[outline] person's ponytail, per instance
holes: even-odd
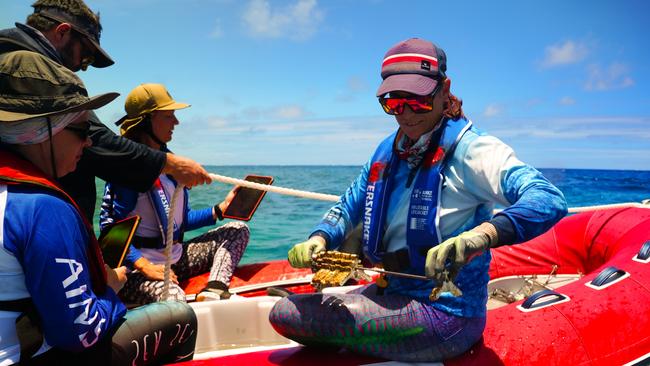
[[[448,118],[453,120],[457,120],[465,117],[464,113],[462,109],[462,100],[455,96],[450,92],[448,101],[445,104],[445,108],[443,112],[443,115]]]

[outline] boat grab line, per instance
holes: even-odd
[[[307,284],[311,283],[311,280],[314,274],[310,274],[306,276],[301,278],[279,280],[267,282],[236,287],[229,289],[230,293],[234,294],[251,291],[264,289],[268,287],[275,286],[279,286],[298,285]]]

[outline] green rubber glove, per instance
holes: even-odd
[[[304,242],[295,245],[288,253],[288,260],[291,266],[295,268],[307,268],[311,266],[312,256],[318,252],[326,250],[326,245],[323,238],[315,236]]]
[[[442,243],[430,249],[427,253],[425,264],[425,273],[427,277],[434,278],[440,281],[444,277],[442,274],[445,269],[449,270],[450,276],[452,280],[456,277],[461,268],[476,256],[489,249],[491,244],[496,242],[496,230],[492,224],[485,223],[480,226],[469,231],[464,232],[457,236],[446,240]],[[451,268],[444,268],[447,262],[451,263]]]

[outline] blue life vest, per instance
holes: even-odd
[[[420,171],[415,180],[410,199],[407,221],[407,246],[409,250],[410,267],[418,271],[423,271],[427,250],[443,241],[438,230],[441,189],[443,180],[442,173],[448,156],[452,155],[455,147],[463,135],[471,126],[471,122],[463,118],[456,120],[445,120],[438,145],[430,147],[420,166]],[[386,215],[389,199],[394,181],[393,177],[400,159],[393,149],[401,135],[398,130],[387,138],[379,145],[372,158],[367,183],[364,210],[362,238],[364,254],[374,262],[380,262],[385,253],[386,245],[382,243]]]
[[[168,197],[163,188],[160,178],[157,178],[153,186],[148,193],[154,209],[156,213],[160,227],[163,240],[162,245],[166,244],[166,238],[168,221],[168,217],[170,209],[172,197]],[[173,236],[174,242],[178,242],[182,241],[184,232],[183,228],[185,223],[180,228],[174,220],[173,227]],[[186,204],[188,201],[188,189],[184,187],[183,193]],[[166,177],[171,180],[175,187],[178,183],[169,175]]]

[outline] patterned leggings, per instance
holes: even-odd
[[[28,365],[135,365],[159,365],[192,360],[197,336],[197,321],[195,313],[188,304],[176,302],[159,302],[128,311],[120,323],[116,324],[113,335],[108,335],[91,347],[81,352],[71,352],[55,348],[31,359]]]
[[[376,285],[365,286],[346,294],[298,294],[281,299],[272,308],[269,319],[275,330],[282,335],[305,345],[325,345],[343,347],[357,353],[399,361],[414,362],[431,362],[451,358],[464,352],[480,339],[485,325],[485,317],[473,318],[455,317],[409,297],[397,295],[376,296]]]
[[[209,281],[219,281],[229,286],[233,273],[242,257],[249,240],[250,233],[247,225],[242,222],[230,222],[184,243],[183,244],[183,253],[179,261],[171,266],[180,282],[210,270]],[[166,300],[185,301],[185,293],[179,285],[171,283],[169,289],[169,295],[168,299],[162,299],[164,281],[149,280],[141,273],[136,271],[129,274],[128,279],[120,293],[122,297],[127,303],[144,304]]]

